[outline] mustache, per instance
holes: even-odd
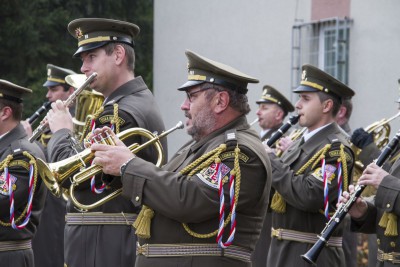
[[[190,119],[192,118],[189,112],[187,111],[186,110],[184,114],[185,116],[186,117]]]

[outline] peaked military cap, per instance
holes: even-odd
[[[134,45],[134,38],[140,33],[140,28],[135,24],[123,21],[100,18],[82,18],[71,21],[68,25],[68,30],[71,35],[78,39],[78,50],[75,52],[74,57],[78,57],[80,53],[101,47],[110,42],[114,42],[125,43],[133,47]]]
[[[5,80],[1,79],[0,80],[0,98],[6,99],[12,101],[19,103],[23,103],[23,97],[28,94],[32,93],[32,90],[15,84]]]
[[[65,78],[66,76],[71,74],[75,74],[75,72],[69,69],[59,67],[51,64],[47,64],[47,81],[42,86],[47,87],[66,84]]]
[[[330,75],[314,66],[308,64],[302,65],[302,78],[299,87],[292,91],[296,93],[305,92],[322,92],[338,97],[339,99],[352,97],[355,94],[353,90],[349,88],[349,87]]]
[[[257,100],[256,102],[257,104],[268,103],[273,103],[279,105],[286,113],[293,112],[295,108],[294,107],[290,102],[290,101],[285,98],[280,92],[271,86],[267,85],[266,84],[263,88],[261,99]]]
[[[209,59],[205,57],[199,55],[194,52],[187,50],[185,53],[188,59],[188,81],[180,87],[179,86],[178,90],[186,90],[194,86],[199,85],[206,82],[215,84],[223,86],[229,89],[238,91],[239,93],[246,94],[248,90],[247,87],[248,83],[258,83],[258,80],[233,68],[229,66]]]

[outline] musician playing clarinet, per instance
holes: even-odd
[[[294,107],[290,102],[283,94],[273,87],[269,85],[265,85],[263,88],[261,98],[255,102],[258,104],[258,109],[256,113],[259,125],[261,128],[260,137],[262,141],[268,140],[272,135],[276,131],[282,126],[285,118],[289,113],[294,111]],[[267,212],[261,234],[252,257],[253,267],[266,267],[266,259],[271,237],[270,228],[271,230],[271,217],[269,212]]]
[[[306,262],[301,260],[300,256],[308,251],[318,239],[318,235],[334,212],[341,190],[346,190],[351,181],[351,175],[354,162],[354,157],[347,137],[334,120],[340,107],[342,98],[354,96],[353,90],[325,72],[311,65],[302,65],[302,78],[299,87],[292,92],[299,94],[299,98],[295,105],[299,117],[299,125],[307,128],[302,138],[298,139],[278,158],[270,147],[266,146],[266,150],[270,153],[271,163],[273,172],[272,179],[272,186],[275,191],[270,206],[272,210],[272,238],[267,260],[267,267],[290,266],[303,267],[310,266]],[[317,266],[331,267],[344,266],[344,255],[342,247],[342,227],[333,234],[328,245],[322,252],[317,262]]]
[[[359,179],[357,184],[364,185],[368,185],[372,186],[377,190],[375,195],[369,198],[359,197],[349,211],[351,218],[351,230],[369,234],[375,233],[377,237],[378,250],[377,251],[377,267],[384,267],[400,266],[400,241],[398,233],[399,227],[399,222],[398,217],[400,214],[400,160],[397,160],[388,172],[381,168],[374,163],[369,164]],[[349,193],[354,192],[354,186],[349,186],[349,192],[344,191],[339,203],[346,203],[349,198]]]

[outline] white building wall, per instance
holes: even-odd
[[[260,96],[263,85],[269,84],[280,90],[295,103],[297,96],[290,93],[291,65],[291,32],[296,19],[306,22],[310,22],[311,0],[287,0],[283,1],[263,0],[244,1],[240,0],[155,0],[154,25],[154,93],[159,104],[167,128],[174,126],[178,120],[186,121],[180,107],[186,94],[175,89],[187,80],[187,61],[184,51],[189,49],[209,58],[232,66],[260,80],[260,84],[250,84],[248,95],[252,110],[248,117],[249,122],[256,118],[257,106],[255,102]],[[400,1],[396,0],[377,1],[373,0],[351,0],[351,17],[354,21],[350,31],[350,61],[349,84],[357,93],[354,102],[355,106],[351,124],[353,129],[370,124],[375,120],[392,116],[396,111],[396,106],[393,101],[399,97],[397,81],[400,76],[397,63],[400,58],[400,17],[396,14],[400,7]],[[169,155],[173,155],[189,137],[185,130],[168,135]]]

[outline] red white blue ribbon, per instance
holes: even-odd
[[[226,242],[223,242],[222,239],[224,231],[225,209],[225,204],[223,184],[223,178],[221,174],[221,163],[217,163],[218,175],[218,182],[220,202],[220,207],[219,226],[217,236],[217,242],[220,248],[226,248],[231,245],[234,239],[236,228],[236,214],[235,189],[235,175],[230,175],[229,181],[230,199],[231,224],[230,233]]]
[[[25,227],[29,221],[31,214],[32,210],[32,206],[34,187],[34,168],[32,164],[30,165],[29,174],[29,192],[27,208],[27,212],[25,218],[25,220],[19,225],[18,226],[15,222],[14,207],[14,196],[12,180],[10,177],[9,170],[8,172],[8,167],[5,167],[4,171],[5,171],[6,180],[8,185],[8,189],[10,204],[10,222],[13,229],[18,230],[25,228]]]
[[[343,185],[342,182],[343,184],[342,171],[342,165],[340,161],[337,163],[338,177],[338,201],[339,203],[339,199],[342,194],[343,189]]]
[[[329,213],[329,186],[328,179],[327,175],[325,171],[326,163],[325,158],[321,159],[321,170],[323,177],[324,195],[324,214],[327,219],[329,219],[330,218]]]

